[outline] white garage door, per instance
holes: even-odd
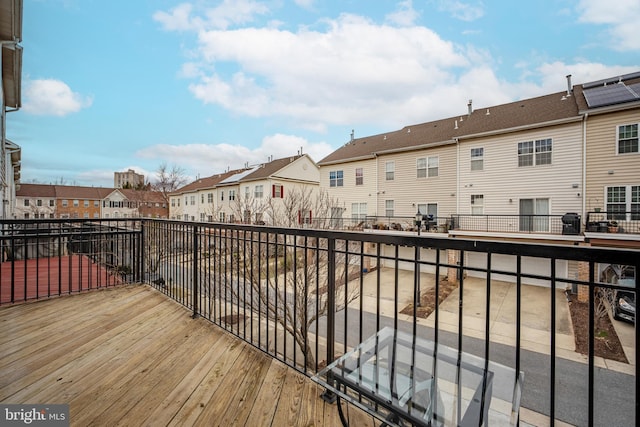
[[[398,264],[400,270],[414,270],[414,262],[410,261],[415,259],[415,248],[411,247],[399,247],[399,256],[400,260]],[[435,266],[436,258],[436,249],[425,249],[423,248],[420,253],[420,260],[433,263],[434,264],[421,264],[421,272],[435,274],[436,270]],[[396,246],[382,245],[382,255],[390,257],[394,259],[386,259],[382,260],[382,267],[395,268],[395,247]],[[446,252],[442,250],[440,258],[440,264],[447,262]]]
[[[532,274],[545,276],[549,276],[551,272],[550,259],[527,257],[522,257],[521,268],[523,274]],[[495,254],[491,258],[491,269],[516,273],[516,256]],[[487,265],[487,255],[483,253],[465,252],[465,266],[486,269]],[[556,278],[568,278],[568,261],[559,259],[556,263]],[[550,287],[550,281],[526,277],[522,277],[522,283],[526,284]],[[492,279],[510,282],[516,282],[515,276],[504,274],[491,273]],[[465,270],[467,276],[486,278],[486,273],[481,271]],[[567,283],[556,283],[556,288],[564,289]]]

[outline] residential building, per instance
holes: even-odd
[[[311,223],[317,206],[316,199],[319,182],[319,170],[314,161],[306,154],[278,159],[270,159],[265,163],[251,167],[229,171],[206,178],[199,179],[170,194],[170,218],[196,221],[234,222],[296,226]]]
[[[110,188],[96,187],[68,186],[63,186],[55,185],[56,197],[57,218],[83,218],[87,219],[92,218],[100,218],[102,201],[114,190]]]
[[[192,182],[169,194],[169,217],[172,219],[192,221],[208,221],[206,222],[218,221],[217,217],[219,203],[217,202],[215,189],[217,184],[223,180],[243,170],[235,170],[217,174],[204,178],[199,178]]]
[[[36,184],[20,184],[17,194],[17,198],[15,208],[15,217],[18,219],[37,219],[56,218],[56,206],[57,202],[56,191],[56,186],[52,185]]]
[[[0,211],[0,218],[13,218],[15,215],[12,210],[15,205],[15,199],[16,185],[19,179],[20,163],[20,147],[7,139],[6,130],[6,114],[21,109],[21,83],[22,61],[22,48],[19,44],[22,40],[22,24],[23,4],[22,0],[0,0],[0,92],[1,96],[0,117],[0,183],[2,194],[2,207]]]
[[[102,209],[101,217],[106,218],[168,218],[169,212],[169,208],[161,192],[128,189],[115,189],[102,200]]]
[[[570,244],[600,244],[636,247],[640,244],[640,176],[637,127],[640,121],[639,72],[628,75],[573,87],[567,75],[567,91],[474,110],[471,100],[466,113],[455,117],[405,127],[401,130],[368,137],[355,138],[319,162],[321,185],[336,201],[333,213],[337,218],[348,219],[354,226],[375,227],[376,222],[386,222],[398,230],[416,232],[414,213],[432,215],[436,220],[425,227],[429,231],[447,231],[449,237],[459,236],[486,239],[537,241]],[[597,236],[581,233],[591,209],[616,212],[603,216],[602,220],[623,220],[627,231],[635,229],[636,235],[603,233],[601,227]],[[454,250],[446,254],[451,265],[460,262],[473,268],[466,273],[474,276],[477,267],[486,265],[487,261],[481,253],[466,253],[463,261]],[[560,277],[572,278],[584,274],[578,262],[555,265]],[[537,272],[549,272],[550,265],[534,258],[523,261],[523,272],[533,275]],[[515,258],[497,254],[491,261],[501,271],[516,272]],[[419,258],[432,262],[436,259],[436,251],[424,251]],[[524,278],[526,283],[539,284],[535,278]],[[510,280],[511,275],[495,277]]]
[[[640,72],[589,83],[576,87],[575,98],[581,114],[584,118],[583,129],[586,154],[584,169],[585,177],[585,186],[584,211],[589,215],[586,234],[592,245],[621,246],[640,247],[640,243],[637,235],[640,231],[640,152],[638,138],[638,128],[640,124]],[[608,227],[615,220],[615,232]]]
[[[144,184],[144,175],[136,173],[133,169],[129,169],[125,172],[114,172],[114,187],[119,188],[140,189]]]

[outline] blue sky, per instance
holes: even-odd
[[[640,39],[637,35],[640,7],[638,0],[539,0],[535,1],[355,0],[197,0],[190,2],[163,0],[24,0],[23,33],[23,108],[7,116],[7,137],[22,147],[22,182],[55,183],[96,186],[113,186],[113,172],[134,169],[153,181],[159,164],[180,166],[189,178],[211,174],[297,153],[301,149],[318,161],[349,140],[352,128],[358,137],[399,129],[404,126],[466,113],[469,98],[477,109],[563,90],[569,73],[576,84],[640,70]]]

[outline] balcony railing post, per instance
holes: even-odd
[[[331,237],[327,240],[328,267],[327,290],[327,341],[326,366],[332,363],[335,357],[334,340],[335,342],[335,297],[336,299],[335,282],[336,263],[335,256],[335,238]],[[331,391],[327,389],[320,397],[327,402],[332,403],[336,401],[337,396]],[[333,378],[327,378],[327,381],[331,384]]]
[[[136,282],[143,282],[145,278],[144,279],[145,268],[144,270],[145,255],[144,251],[145,245],[146,232],[145,225],[145,221],[141,219],[140,224],[140,232],[138,236],[138,252],[139,256],[137,268],[135,270],[137,275]]]
[[[192,317],[197,318],[199,314],[198,299],[199,301],[199,280],[198,276],[199,250],[198,240],[199,228],[197,225],[193,225],[193,246],[192,267],[193,269],[192,274],[193,286],[192,284],[193,306],[193,313]]]
[[[335,355],[334,349],[335,333],[335,300],[336,296],[335,283],[336,262],[335,257],[335,238],[328,238],[328,268],[327,291],[327,365],[334,361]]]

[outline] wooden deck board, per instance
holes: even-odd
[[[69,403],[71,426],[133,425],[140,426],[185,425],[245,425],[268,426],[297,425],[340,426],[336,405],[329,405],[320,399],[321,389],[303,375],[202,319],[191,319],[189,311],[153,289],[143,286],[123,286],[19,305],[0,307],[0,403]],[[351,409],[352,418],[366,423],[366,417],[355,418]]]

